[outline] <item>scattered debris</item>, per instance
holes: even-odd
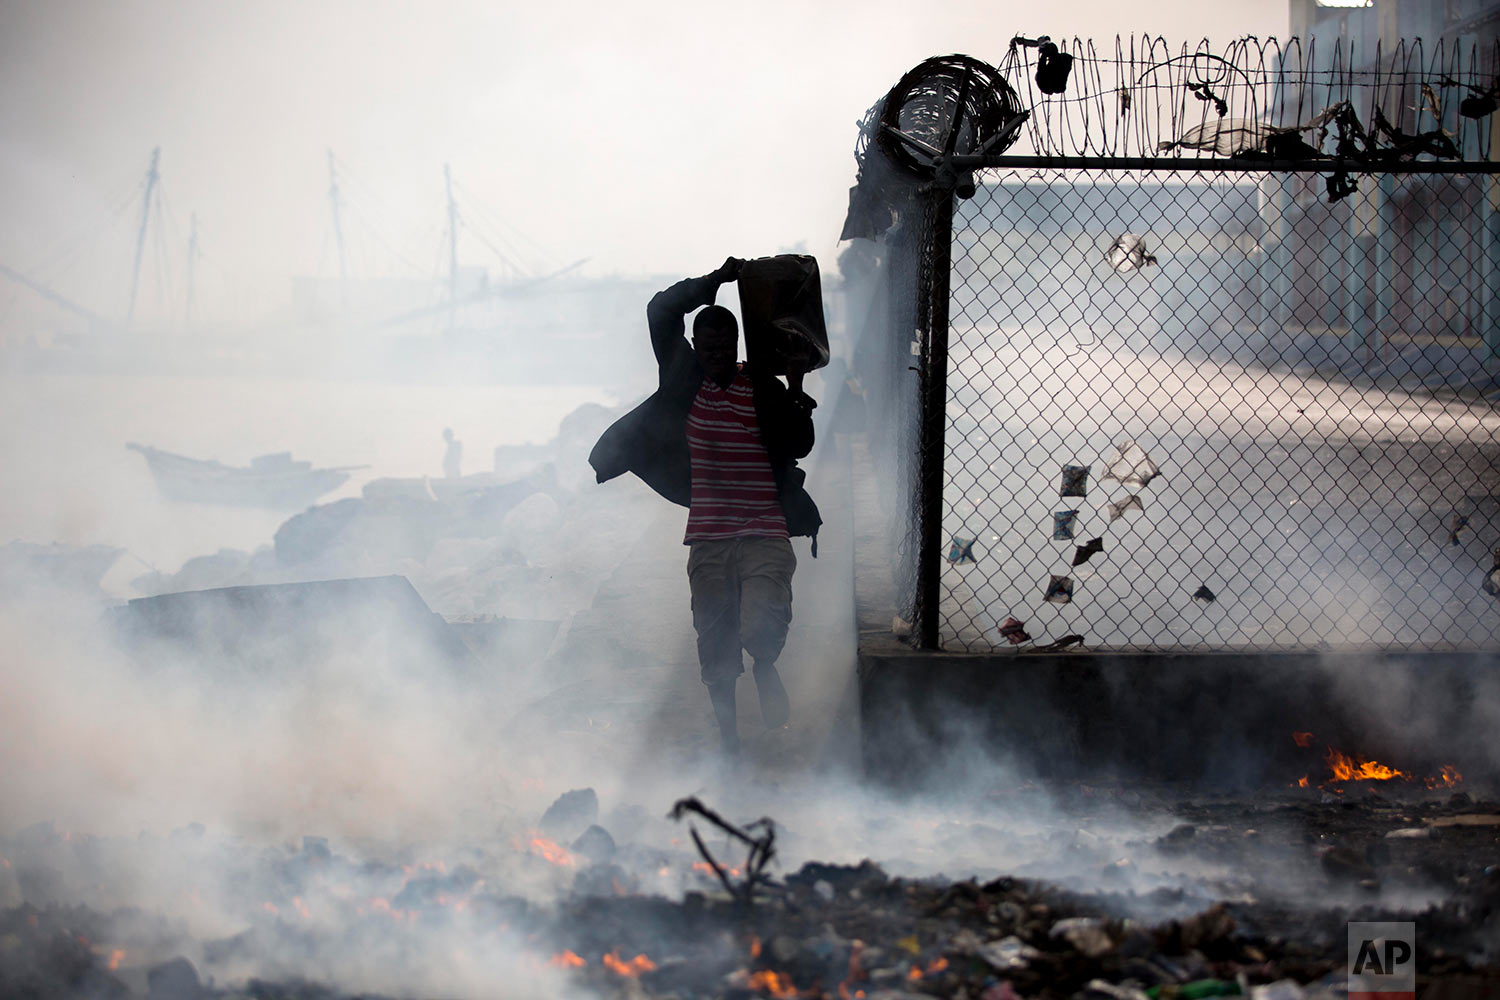
[[[1052,540],[1071,540],[1074,536],[1074,525],[1079,511],[1075,509],[1058,511],[1053,513],[1053,523]]]
[[[976,539],[954,536],[951,543],[947,559],[951,564],[971,564],[977,562],[972,552]]]
[[[1105,253],[1104,260],[1117,272],[1125,273],[1155,265],[1159,262],[1156,257],[1147,253],[1147,245],[1144,237],[1134,233],[1125,233],[1115,238]]]
[[[1086,497],[1087,479],[1091,466],[1065,465],[1062,471],[1062,481],[1060,491],[1060,497]]]
[[[736,885],[729,872],[709,851],[695,828],[689,823],[690,835],[703,858],[732,898],[747,907],[754,902],[754,895],[758,885],[772,885],[772,878],[764,872],[775,856],[775,827],[771,820],[763,817],[742,828],[732,824],[704,805],[694,796],[676,801],[669,814],[669,818],[680,822],[688,813],[697,814],[749,848],[745,863],[734,872],[743,872],[743,881]]]
[[[1141,499],[1138,495],[1132,494],[1119,501],[1108,503],[1101,509],[1107,512],[1111,522],[1120,518],[1129,510],[1143,510],[1143,504]]]
[[[1103,479],[1114,479],[1129,487],[1143,488],[1160,475],[1160,469],[1143,448],[1133,440],[1127,439],[1116,444],[1116,452],[1107,462]]]
[[[1102,538],[1095,538],[1088,541],[1085,545],[1076,547],[1072,565],[1077,566],[1087,563],[1092,556],[1103,552]]]
[[[1032,638],[1025,630],[1023,622],[1013,617],[1008,617],[999,629],[999,635],[1007,640],[1011,645],[1017,645]]]
[[[1213,604],[1216,600],[1216,595],[1205,585],[1201,585],[1192,595],[1193,600],[1206,604]]]
[[[1073,582],[1071,578],[1066,576],[1051,575],[1044,597],[1045,601],[1060,604],[1070,604],[1073,597]]]

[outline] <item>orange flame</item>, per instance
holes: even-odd
[[[601,956],[601,960],[605,967],[619,975],[632,978],[637,977],[642,973],[652,971],[657,968],[656,964],[644,954],[637,954],[633,959],[621,960],[617,949]]]
[[[1292,738],[1295,744],[1301,748],[1309,748],[1312,744],[1315,738],[1313,732],[1303,731],[1297,731],[1292,734]]]
[[[569,852],[550,839],[534,834],[531,838],[530,847],[533,854],[541,857],[549,863],[562,867],[576,867],[576,862]]]
[[[1325,759],[1334,780],[1340,781],[1381,780],[1389,780],[1400,777],[1410,779],[1412,775],[1357,756],[1351,757],[1342,753],[1330,746]]]
[[[929,975],[941,972],[947,969],[949,963],[945,957],[939,957],[928,964],[926,971]]]
[[[750,952],[752,959],[758,959],[762,952],[762,943],[758,936],[753,936],[751,941]]]
[[[798,996],[798,991],[787,975],[770,970],[757,970],[750,975],[748,985],[751,990],[762,992],[771,997],[793,1000]]]
[[[1455,786],[1463,781],[1462,775],[1454,765],[1446,764],[1441,767],[1439,775],[1426,778],[1425,783],[1429,789]]]
[[[550,965],[560,968],[578,968],[586,965],[586,960],[569,949],[552,956],[549,961]]]
[[[1305,775],[1297,780],[1296,787],[1304,788],[1309,787],[1309,777]]]
[[[923,977],[923,971],[919,965],[914,964],[909,970],[908,977],[911,981],[920,981]]]
[[[713,868],[707,863],[702,861],[692,862],[692,869],[709,876],[716,876]],[[737,877],[741,874],[740,869],[730,866],[725,866],[724,870],[730,877]]]
[[[113,950],[107,965],[108,971],[117,971],[127,954],[127,950],[118,948]]]
[[[279,908],[274,904],[269,901],[265,901],[262,905],[263,910],[275,916],[279,916]]]

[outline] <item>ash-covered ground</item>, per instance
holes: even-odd
[[[789,728],[765,731],[747,679],[739,700],[745,759],[724,763],[696,669],[681,537],[684,516],[633,482],[596,487],[575,475],[502,501],[523,512],[494,537],[428,538],[452,524],[489,523],[482,503],[371,497],[347,524],[322,508],[297,523],[338,526],[307,566],[293,572],[248,555],[194,568],[196,586],[410,570],[424,597],[476,637],[462,663],[440,666],[376,617],[329,623],[357,641],[316,657],[229,659],[123,649],[86,604],[14,602],[4,621],[10,688],[0,716],[0,995],[157,997],[714,996],[1189,997],[1260,990],[1261,1000],[1343,994],[1349,920],[1414,919],[1420,988],[1481,997],[1496,984],[1495,790],[1414,782],[1339,782],[1316,770],[1234,795],[1138,783],[1041,782],[1022,767],[997,767],[983,747],[949,753],[916,797],[893,798],[862,782],[854,680],[853,520],[847,440],[825,435],[810,472],[827,523],[816,561],[799,542],[794,628],[782,665],[795,710]],[[701,818],[666,819],[673,802],[694,794],[738,827],[771,819],[777,858],[747,895],[745,846]],[[538,651],[485,641],[487,627],[563,605],[571,612]],[[422,527],[384,555],[371,542],[406,509],[420,508]],[[689,830],[726,869],[720,880]],[[466,575],[480,549],[494,557]],[[556,443],[581,461],[578,440]]]
[[[561,797],[546,811],[460,845],[435,841],[384,845],[321,837],[262,841],[192,824],[163,835],[99,837],[41,824],[0,840],[0,993],[9,996],[736,996],[1157,997],[1251,993],[1262,996],[1342,996],[1349,920],[1415,920],[1419,991],[1432,996],[1488,996],[1500,987],[1500,873],[1495,866],[1500,804],[1457,793],[1351,786],[1225,798],[1138,787],[972,787],[962,802],[943,796],[897,802],[829,781],[821,787],[744,783],[717,804],[731,823],[779,803],[770,876],[746,895],[745,847],[699,816],[673,823],[659,810],[581,790]],[[725,866],[725,882],[712,874],[708,857]]]

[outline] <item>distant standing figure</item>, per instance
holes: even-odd
[[[443,461],[443,469],[445,478],[456,479],[461,477],[461,467],[462,445],[460,441],[456,439],[451,428],[444,428],[443,435],[446,445],[446,449]]]

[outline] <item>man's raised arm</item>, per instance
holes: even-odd
[[[654,352],[660,368],[664,369],[678,351],[687,347],[684,316],[695,309],[714,303],[718,287],[724,283],[736,280],[744,261],[730,256],[718,269],[699,277],[684,279],[657,293],[647,305],[647,318]]]

